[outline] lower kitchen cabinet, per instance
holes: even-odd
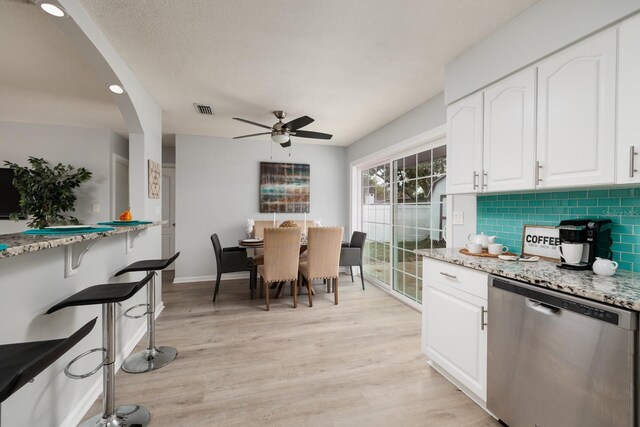
[[[440,371],[474,399],[484,406],[486,400],[487,380],[487,290],[488,274],[479,272],[447,263],[425,258],[423,270],[424,283],[423,290],[423,350],[435,366]]]

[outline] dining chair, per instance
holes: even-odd
[[[333,282],[334,300],[335,304],[338,305],[338,287],[339,265],[340,256],[343,233],[343,227],[313,227],[308,229],[307,244],[307,261],[300,263],[299,270],[302,282],[306,283],[309,299],[309,306],[312,307],[312,295],[311,282],[314,280],[325,280]]]
[[[222,274],[226,273],[246,271],[250,271],[250,286],[251,298],[253,299],[256,281],[255,271],[253,267],[253,259],[247,256],[246,248],[234,247],[229,247],[223,248],[220,243],[219,236],[215,233],[211,235],[211,240],[213,245],[216,261],[217,278],[213,298],[215,303],[218,292]]]
[[[352,283],[354,282],[353,273],[353,266],[357,266],[359,267],[362,284],[362,288],[364,291],[365,287],[363,273],[363,256],[365,243],[367,234],[359,231],[354,231],[352,235],[350,243],[343,243],[341,249],[339,266],[348,266],[350,271]]]
[[[293,307],[297,308],[297,286],[301,230],[297,228],[266,228],[264,231],[264,260],[263,265],[258,265],[258,273],[260,276],[260,284],[265,296],[266,310],[269,311],[269,291],[267,284],[283,282],[291,282],[292,286],[293,300]]]

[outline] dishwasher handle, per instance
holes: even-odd
[[[527,307],[540,313],[550,316],[555,315],[555,316],[560,315],[561,309],[546,304],[531,298],[526,298],[525,300]]]

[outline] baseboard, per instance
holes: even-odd
[[[217,280],[215,275],[208,275],[206,276],[193,276],[177,277],[173,279],[173,284],[178,284],[198,282],[213,281]],[[222,276],[221,281],[230,280],[245,279],[249,279],[249,272],[236,272],[232,273],[224,273]]]
[[[88,391],[69,414],[61,424],[61,427],[73,427],[78,425],[84,418],[86,413],[100,396],[103,389],[102,373],[96,373],[97,378]],[[134,349],[137,345],[146,335],[146,321],[141,326],[131,338],[127,342],[116,356],[116,374],[119,370],[124,360]],[[156,320],[165,307],[162,301],[156,308]]]

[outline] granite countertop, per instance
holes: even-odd
[[[622,307],[636,311],[640,311],[640,274],[627,271],[618,271],[613,277],[597,276],[591,271],[575,271],[556,268],[556,263],[542,260],[535,262],[522,262],[506,261],[495,258],[479,257],[461,254],[458,248],[417,250],[417,254],[430,258],[443,261],[500,276],[532,284],[616,306]]]
[[[0,252],[0,259],[7,258],[28,253],[36,252],[62,246],[69,245],[80,242],[94,240],[114,235],[122,234],[133,231],[140,230],[160,225],[164,222],[162,221],[156,221],[149,224],[145,224],[133,226],[114,227],[114,230],[109,231],[84,234],[56,235],[27,235],[20,233],[6,234],[0,235],[0,243],[8,245],[7,249]]]

